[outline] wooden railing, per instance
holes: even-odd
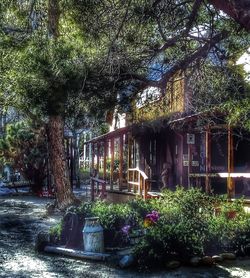
[[[148,192],[148,187],[149,183],[148,180],[148,176],[142,171],[138,168],[129,168],[128,171],[128,176],[127,180],[128,186],[128,190],[130,193],[132,188],[132,191],[145,199],[147,198]]]
[[[103,199],[106,197],[106,181],[98,178],[91,177],[91,201],[94,201],[95,197],[95,195],[99,196],[102,200]],[[99,185],[101,185],[101,189],[100,190]]]

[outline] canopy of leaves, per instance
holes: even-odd
[[[213,6],[201,0],[161,1],[142,1],[135,0],[125,1],[121,0],[113,1],[90,1],[74,0],[67,2],[67,7],[71,12],[72,17],[91,41],[101,44],[106,50],[107,61],[105,65],[109,71],[117,76],[118,81],[131,80],[139,80],[142,86],[151,85],[166,88],[166,84],[174,73],[181,71],[189,72],[204,62],[211,62],[218,67],[229,60],[235,60],[241,52],[249,47],[249,34],[243,30],[240,30],[235,22],[224,14],[215,10]]]
[[[48,11],[46,1],[2,1],[0,21],[1,31],[0,36],[3,61],[2,65],[3,73],[1,77],[0,88],[4,101],[9,101],[22,108],[27,113],[33,112],[40,115],[60,114],[75,115],[74,126],[85,120],[88,114],[103,115],[103,111],[117,102],[117,91],[131,99],[139,90],[149,86],[156,86],[165,91],[167,83],[176,72],[187,75],[191,80],[190,84],[195,93],[199,92],[203,103],[203,96],[212,96],[208,103],[213,104],[215,99],[225,100],[217,95],[221,92],[225,92],[228,87],[226,80],[231,73],[225,69],[229,62],[234,63],[242,52],[249,47],[249,33],[241,29],[235,21],[216,9],[206,1],[198,0],[150,0],[108,1],[64,0],[60,1],[60,37],[52,43],[47,28]],[[206,89],[198,80],[204,81],[204,75],[206,78],[207,92],[200,89]]]
[[[3,103],[13,106],[32,117],[37,119],[51,115],[59,115],[81,118],[83,123],[89,114],[96,116],[103,116],[103,111],[108,105],[111,106],[116,102],[116,97],[114,93],[115,87],[113,80],[102,71],[102,57],[96,49],[84,41],[78,28],[71,20],[66,13],[62,13],[60,24],[60,36],[55,40],[51,40],[47,28],[46,24],[48,17],[47,8],[43,1],[30,1],[11,1],[11,4],[7,1],[2,3],[1,18],[0,47],[3,57],[1,64],[0,90]]]

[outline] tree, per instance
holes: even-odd
[[[149,86],[161,88],[162,94],[166,93],[167,84],[172,82],[172,78],[177,74],[185,76],[191,89],[195,94],[195,99],[210,98],[210,103],[224,101],[230,80],[236,80],[237,76],[233,76],[231,69],[241,54],[248,49],[250,40],[250,33],[240,27],[234,20],[214,7],[209,1],[196,0],[166,1],[162,0],[142,1],[117,1],[113,2],[107,1],[89,3],[85,6],[81,0],[73,0],[74,4],[67,7],[73,11],[74,19],[83,31],[87,30],[90,38],[97,43],[104,42],[106,61],[104,65],[108,70],[109,74],[116,77],[116,82],[122,87],[127,85],[127,89],[120,91],[122,105],[129,103],[129,99],[133,98],[145,88]],[[239,86],[234,86],[234,92],[230,91],[232,99],[240,91]],[[202,82],[198,82],[201,77],[207,86],[200,86]],[[201,107],[193,107],[193,112],[197,112]],[[106,30],[100,37],[101,30]],[[248,1],[236,1],[243,3]],[[200,101],[204,106],[204,102]]]
[[[188,76],[203,70],[203,64],[212,64],[226,69],[228,61],[234,62],[241,53],[249,47],[249,33],[239,29],[235,21],[217,10],[208,2],[200,0],[172,0],[168,1],[152,0],[107,1],[58,0],[38,1],[2,1],[2,2],[0,17],[2,62],[1,89],[3,96],[29,116],[47,121],[50,149],[50,158],[52,163],[54,180],[57,190],[57,197],[60,208],[74,201],[65,169],[65,162],[63,146],[63,131],[65,116],[65,107],[69,99],[79,97],[93,114],[103,114],[108,102],[112,106],[124,95],[128,98],[134,98],[138,92],[148,86],[159,87],[164,95],[167,84],[176,73]]]
[[[101,73],[102,61],[99,52],[79,39],[79,30],[67,18],[67,14],[63,13],[59,6],[59,1],[49,1],[45,7],[41,1],[33,2],[28,0],[21,3],[18,1],[5,4],[2,15],[2,31],[1,36],[3,43],[0,48],[3,53],[1,83],[2,99],[9,105],[13,106],[37,122],[46,122],[48,139],[50,159],[50,164],[52,168],[53,179],[56,189],[56,196],[59,208],[64,208],[75,201],[70,184],[66,163],[64,145],[64,122],[68,111],[75,111],[78,106],[83,108],[83,115],[87,110],[82,103],[87,104],[90,111],[103,116],[103,109],[108,102],[112,105],[116,99],[114,92],[115,87],[111,79],[105,76],[105,72]],[[100,109],[95,109],[98,104]],[[69,101],[74,99],[78,101]],[[88,123],[82,123],[83,126]]]
[[[46,136],[45,131],[43,127],[33,126],[26,122],[17,122],[17,123],[8,125],[6,129],[6,133],[4,137],[0,141],[0,150],[1,158],[3,163],[11,165],[14,170],[18,170],[23,176],[24,178],[33,182],[32,189],[35,193],[39,192],[42,188],[46,174],[46,165],[47,155]]]

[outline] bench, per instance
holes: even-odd
[[[18,194],[18,189],[22,188],[26,188],[29,187],[29,190],[33,184],[31,181],[23,180],[25,181],[15,181],[6,183],[3,187],[5,187],[9,189],[15,189],[15,190]]]

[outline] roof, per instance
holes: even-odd
[[[86,144],[91,143],[95,143],[99,141],[103,141],[111,138],[117,137],[127,132],[131,129],[130,125],[129,127],[125,127],[121,128],[115,130],[104,134],[96,137],[92,139],[85,142],[83,143]]]

